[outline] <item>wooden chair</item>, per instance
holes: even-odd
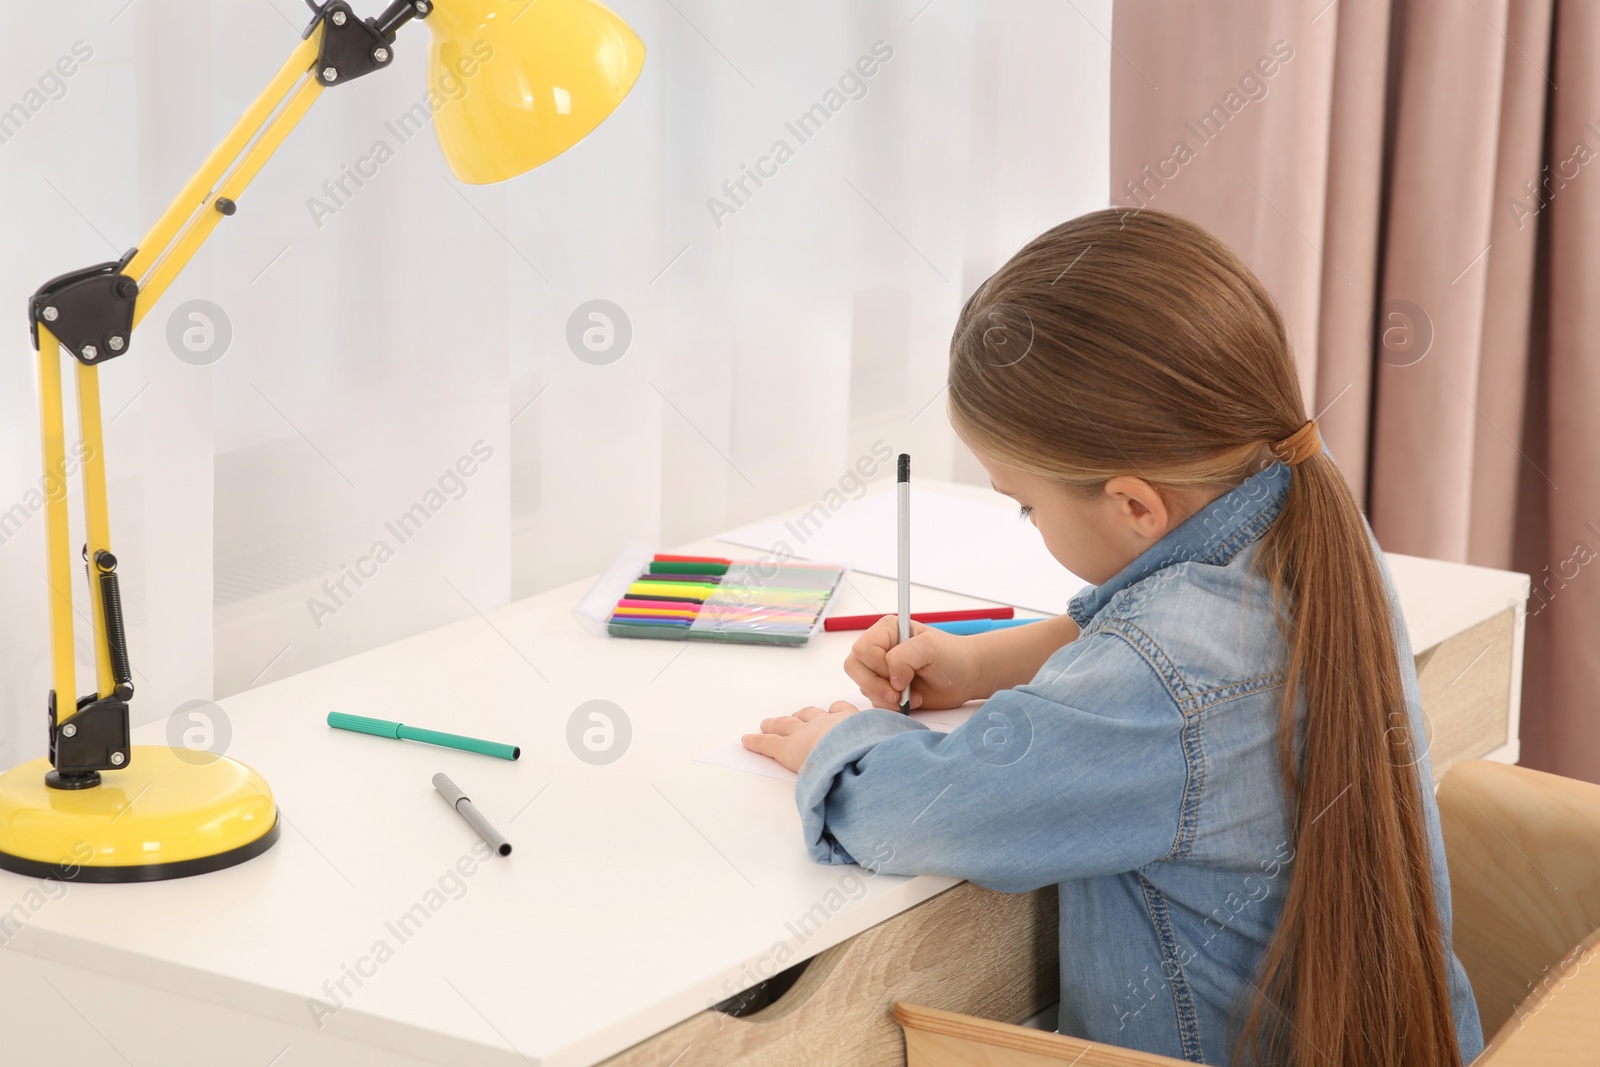
[[[1494,762],[1475,760],[1454,765],[1444,777],[1437,794],[1452,886],[1454,948],[1468,972],[1489,1044],[1473,1067],[1571,1067],[1600,1064],[1600,875],[1600,786]],[[905,1034],[908,1067],[1161,1067],[1182,1061],[901,1001],[893,1011]]]

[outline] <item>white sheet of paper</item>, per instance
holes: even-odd
[[[799,777],[770,757],[747,750],[739,739],[694,757],[695,761],[793,782]],[[932,711],[912,711],[912,717],[938,732],[949,732],[967,720],[981,706],[981,702],[974,702],[955,709]],[[860,701],[850,701],[859,707]]]
[[[1089,584],[1063,568],[1047,551],[1037,530],[1017,513],[1016,507],[997,495],[993,502],[968,499],[918,488],[913,480],[911,494],[911,580],[916,584],[1048,614],[1062,614],[1071,598]],[[777,552],[781,546],[800,559],[848,564],[859,571],[891,578],[897,577],[897,526],[895,490],[877,490],[829,514],[822,507],[784,519],[753,524],[717,535],[719,540],[768,552]]]

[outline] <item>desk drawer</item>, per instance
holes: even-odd
[[[892,1016],[894,1002],[905,1000],[989,1018],[1023,1020],[1058,1000],[1058,906],[1055,886],[1023,894],[1006,894],[963,883],[814,957],[788,992],[750,1016],[735,1017],[715,1011],[702,1012],[604,1062],[603,1067],[699,1067],[735,1063],[757,1067],[814,1067],[819,1064],[846,1064],[858,1067],[904,1067],[904,1039]]]
[[[1435,645],[1416,656],[1417,675],[1430,738],[1430,753],[1435,784],[1454,763],[1481,757],[1510,741],[1514,642],[1520,639],[1513,611],[1508,609]]]

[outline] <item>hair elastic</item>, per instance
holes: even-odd
[[[1322,444],[1316,419],[1312,419],[1305,423],[1298,431],[1272,446],[1275,455],[1286,465],[1293,466],[1322,451]]]

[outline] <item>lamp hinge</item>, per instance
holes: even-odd
[[[106,262],[61,275],[45,283],[29,299],[30,330],[34,346],[38,350],[38,327],[42,322],[74,358],[86,365],[98,364],[127,352],[130,343],[138,291],[137,281],[122,272],[138,249],[130,249],[120,260]]]
[[[412,17],[424,17],[431,9],[431,0],[407,0],[403,4],[397,3],[376,19],[360,20],[345,0],[329,0],[317,8],[317,14],[305,32],[308,37],[320,22],[325,29],[320,41],[318,58],[312,74],[324,88],[343,84],[390,65],[393,58],[391,47],[395,28]]]

